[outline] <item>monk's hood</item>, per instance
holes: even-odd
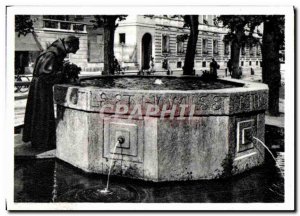
[[[65,47],[62,39],[57,39],[59,40],[54,41],[47,50],[48,51],[55,53],[55,55],[61,58],[65,58],[67,54],[66,49]]]

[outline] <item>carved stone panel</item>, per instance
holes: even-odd
[[[143,122],[144,121],[140,120],[117,119],[113,117],[111,118],[104,118],[104,145],[103,157],[108,159],[123,160],[135,162],[143,162],[143,151],[144,147],[143,140]],[[124,139],[124,143],[118,143],[118,139],[121,137]]]
[[[254,119],[248,119],[250,120],[246,120],[237,122],[237,152],[242,152],[253,148],[253,136],[256,136],[256,127]]]

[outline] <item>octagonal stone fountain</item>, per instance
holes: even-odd
[[[264,148],[252,138],[254,137],[264,141],[265,113],[267,107],[268,89],[265,84],[241,81],[221,79],[213,82],[206,82],[197,77],[158,77],[119,76],[109,77],[102,76],[97,78],[82,80],[80,85],[59,84],[54,87],[54,99],[57,106],[57,157],[66,162],[87,172],[93,173],[108,174],[110,161],[115,161],[111,174],[120,176],[157,182],[164,181],[178,181],[221,178],[237,174],[264,163]]]

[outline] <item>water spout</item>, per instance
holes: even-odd
[[[267,150],[270,154],[274,160],[281,173],[282,177],[284,177],[284,176],[283,172],[278,163],[275,157],[268,147],[259,139],[253,136],[253,138],[261,144],[262,144],[265,149],[267,149]]]
[[[108,175],[107,180],[106,188],[104,190],[100,190],[101,193],[110,193],[109,189],[108,191],[109,185],[109,180],[111,172],[113,165],[114,157],[116,150],[116,149],[118,145],[123,143],[125,142],[125,138],[123,136],[119,136],[117,139],[117,141],[114,147],[112,157],[110,162]]]

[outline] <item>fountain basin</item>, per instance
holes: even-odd
[[[108,174],[110,160],[116,160],[111,174],[132,178],[154,181],[179,181],[205,179],[212,179],[234,175],[264,163],[264,148],[251,137],[256,137],[264,142],[264,130],[265,112],[268,102],[268,87],[263,84],[235,80],[220,79],[216,82],[224,84],[226,88],[195,89],[183,90],[177,89],[167,90],[157,87],[138,90],[130,87],[124,88],[115,85],[100,87],[105,81],[101,80],[100,85],[89,85],[83,84],[79,86],[63,84],[54,86],[54,99],[57,106],[57,157],[87,172]],[[114,156],[113,151],[116,141],[121,137],[125,139],[124,143],[117,147]],[[154,77],[164,83],[166,79],[175,79],[166,77]],[[196,77],[184,77],[183,79],[200,79]],[[134,79],[138,76],[132,77],[126,76],[125,79]],[[108,77],[100,77],[97,79],[106,79]],[[139,78],[144,81],[148,78]]]

